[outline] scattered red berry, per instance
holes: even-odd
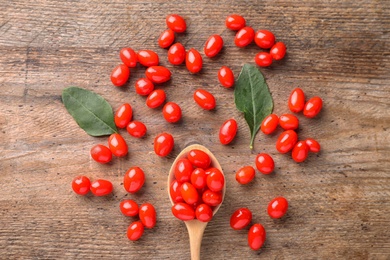
[[[129,199],[128,200],[124,200],[120,202],[120,209],[121,213],[125,216],[129,216],[134,217],[132,216],[137,216],[139,212],[139,208],[137,203],[133,200]]]
[[[169,28],[175,32],[180,33],[182,33],[186,31],[186,23],[183,17],[180,16],[176,14],[171,14],[166,17],[166,23],[168,27]]]
[[[293,149],[294,146],[298,140],[298,137],[295,131],[291,130],[287,130],[280,134],[276,143],[276,149],[281,153],[286,153]]]
[[[246,23],[246,20],[241,16],[236,14],[232,14],[227,17],[225,23],[227,28],[231,30],[239,30],[245,27]]]
[[[126,191],[130,193],[135,193],[141,189],[145,181],[145,175],[142,169],[138,167],[130,167],[125,174],[123,184]]]
[[[271,201],[268,206],[267,210],[270,217],[276,219],[283,217],[286,213],[288,209],[288,201],[283,197],[278,197],[271,200]]]
[[[120,87],[124,85],[128,80],[130,75],[130,71],[129,69],[126,65],[122,64],[121,64],[116,67],[113,70],[110,77],[113,84],[114,85],[118,87]]]
[[[241,184],[247,184],[251,182],[255,177],[255,169],[251,166],[247,166],[240,168],[236,173],[236,181],[240,183]]]
[[[82,196],[87,194],[90,190],[90,183],[91,185],[89,178],[85,176],[78,176],[74,178],[72,182],[72,188],[75,193]]]
[[[205,44],[204,48],[204,52],[206,56],[210,58],[214,57],[220,52],[223,47],[224,42],[223,41],[222,37],[219,35],[213,35],[209,37]]]
[[[136,93],[140,95],[145,96],[149,95],[154,89],[154,85],[152,81],[147,78],[141,78],[137,80],[135,84],[135,89]]]
[[[140,64],[146,67],[155,66],[157,66],[159,63],[159,57],[157,53],[151,50],[140,50],[137,54],[137,59]]]
[[[263,245],[265,241],[266,237],[266,232],[264,228],[261,224],[254,224],[250,229],[248,233],[248,243],[249,247],[253,250],[259,250]]]
[[[162,48],[169,48],[167,47],[171,46],[175,39],[175,36],[173,30],[169,29],[168,29],[164,31],[163,31],[159,37],[158,42],[159,46]]]
[[[183,63],[185,61],[186,57],[186,52],[184,46],[180,43],[175,43],[169,48],[168,53],[168,61],[173,65],[179,65]]]
[[[273,158],[269,155],[265,153],[259,153],[256,158],[255,164],[256,162],[256,167],[261,173],[265,174],[269,174],[273,172],[274,168],[274,162]]]
[[[95,161],[103,164],[108,163],[112,160],[112,153],[110,149],[103,145],[99,144],[94,146],[93,146],[90,151],[91,156]]]
[[[226,87],[227,88],[231,88],[234,84],[234,75],[232,71],[229,67],[223,66],[222,66],[220,70],[218,72],[218,79],[222,86]]]
[[[118,157],[123,157],[127,155],[128,151],[128,147],[126,142],[123,137],[119,134],[117,133],[115,133],[111,135],[108,140],[109,147],[113,155],[117,156]]]
[[[271,54],[270,54],[266,52],[258,52],[260,53],[256,54],[255,59],[254,58],[256,64],[261,67],[267,67],[271,65],[273,60]]]
[[[161,66],[152,66],[148,68],[147,69],[145,72],[146,77],[151,81],[158,84],[163,83],[169,81],[171,77],[171,73],[170,70],[165,67]]]
[[[146,100],[146,105],[150,108],[156,108],[160,106],[165,102],[166,96],[165,91],[161,89],[156,89],[158,90],[155,90],[149,94]]]
[[[187,52],[185,62],[186,60],[186,66],[188,70],[189,71],[194,74],[199,72],[202,68],[203,64],[203,60],[201,55],[198,51],[193,48],[192,48]]]
[[[312,118],[318,115],[322,108],[322,100],[321,98],[316,96],[308,100],[305,105],[303,111],[304,116],[309,117],[307,118]]]
[[[285,130],[294,130],[298,128],[299,124],[299,120],[295,115],[289,114],[284,114],[279,117],[279,125]]]
[[[145,125],[142,122],[138,121],[133,121],[129,123],[126,129],[127,129],[127,132],[132,136],[137,138],[141,138],[144,137],[147,131],[147,129]]]
[[[123,63],[128,67],[131,68],[136,67],[137,63],[137,55],[133,49],[129,48],[122,48],[120,51],[120,58]]]
[[[230,226],[235,230],[240,230],[244,228],[249,225],[252,219],[252,212],[247,208],[239,208],[231,215],[230,222]]]
[[[263,133],[268,135],[273,133],[276,129],[278,125],[279,121],[279,120],[278,116],[274,114],[270,114],[263,120],[261,126],[261,130]]]
[[[236,120],[232,119],[228,119],[230,120],[225,121],[221,127],[219,133],[219,139],[221,143],[221,144],[225,145],[230,143],[231,142],[232,142],[236,135],[238,127],[237,124]]]
[[[128,239],[132,241],[136,241],[140,239],[143,234],[144,230],[144,227],[141,221],[137,221],[130,224],[127,230],[127,235]]]
[[[315,139],[309,138],[307,140],[306,138],[306,143],[309,148],[310,153],[311,152],[318,153],[320,150],[320,145]]]
[[[139,208],[139,217],[142,223],[145,227],[150,229],[154,227],[156,224],[156,211],[153,205],[149,203],[143,203]]]
[[[111,182],[107,180],[102,179],[98,179],[91,183],[90,191],[96,196],[105,196],[109,194],[113,191],[113,186]]]
[[[301,162],[305,161],[308,155],[309,151],[309,147],[306,143],[305,141],[300,141],[296,143],[292,151],[292,157],[295,162]]]
[[[304,108],[305,104],[305,95],[302,89],[298,88],[295,88],[291,93],[288,100],[288,104],[289,108],[292,112],[297,113],[301,112]]]
[[[284,43],[282,42],[278,42],[271,48],[270,53],[275,60],[279,60],[283,59],[286,53],[286,47]]]
[[[174,146],[174,141],[173,136],[167,133],[163,133],[158,135],[157,135],[154,141],[154,150],[157,155],[163,157],[167,156],[172,150]]]
[[[254,39],[256,44],[261,48],[264,49],[270,49],[275,43],[275,37],[273,33],[267,30],[260,30],[256,32],[255,39]]]
[[[210,110],[214,109],[216,105],[216,101],[214,96],[209,92],[203,89],[197,89],[194,93],[194,99],[197,104],[202,108],[206,110]]]
[[[131,120],[132,118],[133,113],[132,112],[132,108],[129,103],[125,103],[118,108],[115,113],[114,118],[115,125],[119,128],[126,128],[126,127]]]
[[[241,29],[237,32],[237,33],[234,40],[236,46],[242,48],[250,44],[254,39],[255,33],[252,27],[245,27]]]
[[[182,113],[181,109],[179,105],[173,102],[169,102],[165,104],[163,108],[163,115],[166,121],[170,123],[175,123],[179,121],[181,119]]]

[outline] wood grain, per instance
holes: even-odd
[[[386,0],[306,1],[162,1],[61,1],[55,0],[19,1],[0,1],[0,208],[0,259],[190,259],[189,244],[185,225],[172,216],[166,188],[167,173],[176,155],[189,144],[199,143],[209,148],[222,164],[227,181],[227,192],[224,202],[213,221],[206,227],[201,254],[202,259],[388,259],[390,255],[390,57],[390,6]],[[288,54],[283,61],[275,62],[270,68],[262,69],[274,98],[276,114],[288,113],[286,101],[291,90],[299,85],[309,97],[320,95],[324,101],[324,109],[316,120],[300,116],[299,138],[314,137],[322,144],[322,151],[300,164],[294,163],[289,155],[278,154],[274,146],[277,136],[257,135],[254,152],[249,151],[249,130],[241,114],[235,109],[232,91],[220,87],[215,74],[221,65],[230,66],[237,77],[243,63],[252,62],[259,49],[253,45],[243,49],[233,46],[234,33],[224,27],[224,18],[231,13],[241,13],[255,29],[269,29],[288,46]],[[109,165],[99,165],[90,159],[89,150],[94,144],[106,143],[106,138],[90,137],[78,127],[61,103],[61,91],[70,84],[95,91],[107,99],[114,109],[127,101],[134,107],[134,119],[141,120],[148,126],[147,138],[138,140],[121,131],[129,144],[129,156],[124,159],[115,158]],[[135,94],[133,84],[145,72],[141,65],[133,70],[128,86],[120,89],[112,86],[108,77],[112,68],[119,63],[118,52],[125,45],[137,50],[146,48],[155,50],[161,56],[161,63],[172,70],[173,79],[160,87],[167,91],[168,100],[177,102],[183,108],[183,120],[177,124],[167,124],[161,115],[161,109],[151,110],[144,105],[145,99]],[[200,50],[210,34],[219,34],[225,39],[225,47],[218,57],[204,60],[204,68],[200,75],[190,75],[183,66],[173,67],[166,61],[166,50],[158,48],[157,37],[166,27],[164,18],[168,13],[179,13],[187,20],[188,31],[176,38],[186,46]],[[138,203],[151,202],[156,206],[159,221],[154,229],[145,231],[143,238],[134,244],[126,239],[126,228],[134,219],[121,216],[118,206],[123,198],[134,198]],[[251,251],[247,245],[247,230],[235,231],[229,227],[230,214],[239,207],[249,207],[253,213],[253,222],[263,223],[267,232],[267,240],[261,251]],[[80,197],[71,192],[71,179],[79,174],[112,180],[115,188],[114,195],[102,198],[90,196]],[[277,163],[275,173],[267,177],[258,173],[254,183],[241,187],[235,180],[235,172],[240,166],[253,165],[257,152],[269,152]],[[146,184],[138,194],[128,195],[121,186],[124,172],[132,165],[143,168],[147,176]],[[158,158],[153,152],[153,136],[164,131],[172,133],[175,139],[175,150],[166,158]],[[218,131],[221,124],[232,116],[239,122],[239,132],[233,144],[223,147],[218,141]],[[280,220],[270,220],[265,209],[270,200],[281,194],[291,202],[287,216]],[[196,88],[205,88],[217,97],[216,111],[202,111],[194,103],[191,96]]]

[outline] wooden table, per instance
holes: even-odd
[[[208,147],[220,161],[226,175],[227,195],[221,209],[206,229],[201,254],[203,259],[390,259],[390,86],[389,48],[390,12],[388,1],[219,1],[74,1],[0,1],[0,259],[189,259],[189,245],[185,225],[172,216],[166,188],[167,173],[176,155],[189,144],[199,143]],[[280,130],[273,136],[257,135],[254,150],[249,149],[249,130],[241,114],[235,108],[232,90],[221,88],[216,77],[218,68],[223,65],[230,66],[237,77],[243,63],[253,63],[253,57],[259,50],[254,44],[242,50],[233,44],[234,32],[225,29],[224,18],[231,13],[241,14],[254,29],[269,29],[287,45],[288,53],[285,59],[261,70],[265,76],[274,100],[276,114],[288,113],[287,99],[293,87],[301,87],[309,97],[317,95],[323,98],[325,107],[318,118],[308,119],[300,115],[299,138],[314,137],[322,144],[322,151],[317,155],[313,154],[303,163],[297,164],[287,155],[278,154],[274,145]],[[86,88],[102,95],[115,109],[127,101],[134,107],[134,119],[143,121],[149,129],[145,139],[131,138],[124,130],[120,130],[129,145],[129,157],[114,159],[110,165],[101,165],[90,159],[89,150],[94,144],[106,143],[107,137],[89,137],[68,114],[61,101],[61,90],[70,85]],[[173,79],[168,83],[157,87],[166,90],[168,100],[177,102],[183,109],[183,120],[177,124],[169,124],[162,118],[161,109],[150,109],[144,104],[146,98],[136,95],[133,87],[136,80],[144,75],[144,68],[139,66],[131,71],[131,79],[125,88],[112,87],[109,77],[112,68],[120,62],[118,55],[120,49],[127,46],[138,49],[153,49],[160,55],[161,63],[173,71]],[[210,34],[219,34],[225,39],[225,48],[215,60],[204,57],[204,67],[200,75],[191,75],[184,66],[174,67],[166,61],[166,51],[157,46],[158,35],[166,28],[165,17],[171,13],[179,13],[187,20],[188,31],[176,38],[186,46],[200,50]],[[146,231],[141,240],[133,243],[126,238],[126,229],[134,219],[120,215],[118,204],[124,198],[131,198],[140,203],[149,202],[155,205],[158,216],[157,227]],[[229,227],[231,212],[240,207],[247,207],[253,211],[253,223],[262,223],[267,231],[267,241],[261,250],[252,252],[247,245],[247,230],[235,231]],[[258,152],[267,152],[275,158],[276,170],[270,177],[258,173],[254,182],[246,187],[235,182],[235,172],[243,165],[253,165]],[[93,179],[105,178],[113,181],[115,192],[108,197],[78,196],[71,191],[71,180],[82,173]],[[125,192],[122,185],[124,173],[131,165],[143,168],[147,177],[145,185],[139,193],[132,195]],[[158,158],[153,151],[153,138],[164,130],[175,137],[175,149],[167,158]],[[234,144],[223,146],[218,141],[219,126],[228,118],[235,118],[240,126]],[[192,101],[192,94],[196,88],[205,88],[217,97],[216,111],[203,111]],[[276,196],[285,196],[290,204],[287,216],[279,220],[269,219],[266,210],[268,202]]]

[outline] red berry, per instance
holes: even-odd
[[[156,66],[159,64],[159,57],[157,53],[151,50],[140,50],[137,55],[138,62],[145,67]]]
[[[209,190],[205,190],[207,191],[203,192],[202,199],[204,203],[210,206],[218,206],[222,201],[222,193],[220,192],[216,192]]]
[[[314,117],[321,111],[322,107],[322,100],[321,98],[316,96],[312,98],[307,101],[304,107],[303,113],[305,117],[312,118]]]
[[[294,130],[298,128],[299,124],[299,120],[295,115],[289,114],[284,114],[279,117],[279,125],[285,130]]]
[[[245,27],[246,23],[245,19],[241,16],[240,15],[232,14],[227,17],[225,21],[226,27],[231,30],[239,30]]]
[[[301,112],[304,108],[305,104],[305,95],[302,89],[298,88],[295,88],[291,93],[289,97],[288,104],[290,110],[295,113]]]
[[[102,179],[98,179],[91,183],[90,191],[96,196],[104,196],[110,194],[113,190],[113,186],[111,182],[107,180]]]
[[[305,141],[308,147],[309,147],[309,151],[311,152],[318,153],[320,150],[320,145],[315,139],[309,138]]]
[[[115,133],[111,135],[108,140],[109,147],[113,155],[120,157],[126,156],[128,152],[128,147],[126,142],[120,134],[116,133]]]
[[[175,32],[180,33],[182,33],[186,31],[186,23],[183,17],[180,16],[176,14],[171,14],[166,17],[166,22],[167,26]]]
[[[269,53],[265,52],[260,52],[256,54],[255,58],[255,62],[258,66],[263,67],[267,67],[271,65],[273,60],[272,61],[272,57]]]
[[[222,66],[218,73],[218,79],[222,86],[223,86],[227,88],[231,88],[234,84],[234,75],[232,71],[229,67],[223,66]]]
[[[132,112],[132,107],[127,103],[126,103],[122,105],[116,110],[114,117],[115,125],[119,128],[125,128],[131,120],[132,118],[133,113]]]
[[[250,44],[253,41],[255,34],[254,30],[250,27],[245,27],[241,29],[237,32],[237,33],[234,40],[236,46],[241,48],[246,46]]]
[[[287,130],[287,131],[282,132],[278,138],[277,142],[276,143],[276,149],[281,153],[286,153],[292,150],[298,139],[298,137],[295,131],[291,130]]]
[[[171,183],[170,188],[170,196],[173,202],[177,203],[178,202],[182,202],[184,201],[181,195],[181,184],[176,180],[175,180]]]
[[[192,149],[188,154],[188,159],[194,167],[205,169],[209,168],[210,164],[211,164],[211,160],[208,154],[202,151],[197,149]]]
[[[214,109],[216,105],[216,101],[214,96],[209,92],[203,89],[197,89],[194,93],[194,99],[197,104],[202,108],[206,110],[210,110]]]
[[[190,180],[193,169],[193,167],[191,163],[188,159],[182,158],[184,159],[179,159],[176,164],[174,170],[175,179],[181,183],[185,182],[189,182]]]
[[[75,193],[79,195],[86,195],[90,190],[90,181],[88,177],[84,176],[76,176],[72,181],[72,188]]]
[[[269,174],[273,172],[274,168],[274,162],[273,158],[269,155],[265,153],[259,153],[256,158],[256,161],[255,161],[257,169],[262,173],[265,174]]]
[[[238,126],[237,127],[237,123],[234,119],[230,119],[226,121],[225,121],[221,127],[219,133],[219,139],[221,143],[221,144],[225,145],[230,143],[231,142],[232,142],[236,135]]]
[[[272,48],[271,47],[270,53],[272,56],[274,60],[279,60],[283,59],[286,53],[286,47],[284,43],[282,42],[276,42]]]
[[[248,233],[248,243],[249,247],[253,250],[259,250],[263,245],[265,241],[266,237],[266,232],[264,228],[261,224],[254,224],[250,229]]]
[[[211,207],[206,204],[201,204],[197,206],[195,211],[196,219],[203,222],[207,222],[211,221],[212,217],[213,217],[213,213]]]
[[[308,155],[309,151],[309,147],[306,143],[305,141],[300,141],[296,143],[292,151],[292,157],[295,162],[301,162],[305,161]]]
[[[202,189],[206,187],[207,181],[206,183],[207,177],[207,176],[203,168],[197,168],[191,172],[190,180],[193,186],[197,189]]]
[[[171,209],[174,216],[179,219],[185,221],[191,220],[195,218],[195,212],[193,208],[189,205],[185,203],[181,202],[174,204]]]
[[[129,69],[126,65],[122,64],[119,65],[113,69],[110,77],[113,84],[114,85],[118,87],[120,87],[124,85],[127,81],[128,80],[130,75],[130,71]]]
[[[274,114],[270,114],[263,120],[261,126],[261,130],[263,133],[268,135],[273,133],[276,129],[278,125],[279,121],[279,120],[278,116]]]
[[[181,118],[182,112],[180,106],[173,102],[169,102],[165,104],[163,108],[163,115],[166,121],[170,123],[174,123],[178,122]]]
[[[154,89],[154,85],[152,81],[147,78],[141,78],[137,80],[135,84],[135,90],[137,94],[144,96],[149,95]]]
[[[240,230],[244,228],[249,225],[252,219],[252,212],[247,208],[239,208],[231,215],[230,222],[230,226],[235,230]]]
[[[112,154],[111,150],[107,147],[103,145],[99,144],[92,147],[90,152],[93,159],[97,162],[105,164],[110,162],[112,158]]]
[[[157,89],[150,93],[146,100],[146,105],[150,108],[156,108],[160,106],[165,102],[166,96],[165,91],[161,89]]]
[[[155,139],[154,140],[154,150],[157,155],[163,157],[167,156],[172,150],[174,146],[174,141],[173,136],[167,133],[163,133],[158,135],[157,135]]]
[[[168,60],[171,64],[175,65],[179,65],[183,63],[185,60],[186,56],[186,52],[184,46],[180,43],[175,43],[169,48],[168,53]]]
[[[129,123],[127,127],[127,132],[132,136],[137,138],[141,138],[146,135],[147,130],[146,126],[141,122],[139,121],[133,121]]]
[[[120,51],[120,58],[121,60],[126,66],[131,68],[136,67],[137,63],[137,55],[133,49],[129,48],[122,48]]]
[[[253,180],[255,176],[255,169],[251,166],[247,166],[243,167],[236,172],[236,180],[241,184],[247,184]]]
[[[139,208],[139,217],[142,223],[145,227],[150,229],[154,227],[156,224],[156,211],[153,205],[149,203],[143,203]]]
[[[128,239],[132,241],[136,241],[142,237],[144,231],[144,227],[141,221],[137,221],[130,224],[127,230],[127,235]]]
[[[193,48],[192,48],[187,52],[186,57],[186,66],[189,72],[194,73],[194,74],[199,72],[202,68],[203,64],[203,60],[201,55],[198,51]]]
[[[254,39],[256,44],[261,48],[264,49],[270,49],[275,43],[275,37],[273,33],[267,30],[260,30],[256,32],[255,39]]]
[[[204,48],[204,52],[206,56],[210,58],[214,57],[220,52],[223,47],[224,42],[223,41],[222,37],[219,35],[213,35],[209,37],[205,44]]]
[[[161,66],[152,66],[148,68],[147,69],[145,72],[146,77],[151,81],[158,84],[163,83],[169,81],[171,77],[171,73],[170,70],[165,67]]]
[[[286,213],[288,209],[288,201],[283,197],[278,197],[271,200],[271,201],[268,206],[267,210],[270,217],[275,219],[283,217]]]
[[[198,201],[199,197],[198,191],[196,189],[192,184],[188,182],[184,182],[181,186],[181,195],[183,199],[186,203],[191,205],[196,203]]]
[[[139,212],[139,208],[137,203],[133,200],[127,199],[129,200],[124,200],[120,202],[120,209],[121,213],[125,216],[129,216],[134,217],[132,216],[137,216]]]
[[[171,46],[175,39],[175,36],[173,30],[169,29],[168,29],[164,31],[163,31],[159,37],[158,42],[159,46],[162,48],[169,48],[167,47]]]
[[[207,186],[210,190],[215,192],[222,191],[222,190],[224,187],[225,181],[224,176],[220,170],[218,169],[213,167],[206,170],[207,179],[206,177]]]
[[[126,191],[130,193],[135,193],[141,189],[145,181],[145,175],[142,169],[138,167],[132,167],[127,170],[127,171],[124,177],[124,179],[123,184]]]

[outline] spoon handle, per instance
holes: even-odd
[[[191,221],[187,221],[185,222],[187,227],[189,236],[190,244],[191,260],[200,260],[200,252],[203,234],[205,230],[207,223],[204,223],[197,220],[193,220]]]

